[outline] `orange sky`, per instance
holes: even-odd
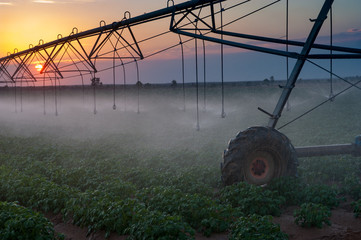
[[[132,17],[166,7],[167,0],[42,0],[0,0],[0,58],[16,48],[20,51],[28,48],[30,44],[37,45],[40,39],[48,42],[56,39],[58,34],[65,36],[71,32],[73,27],[77,27],[79,32],[98,27],[102,19],[108,24],[122,19],[125,11],[131,11]],[[285,4],[286,0],[282,0],[271,8],[267,9],[231,26],[228,30],[244,33],[262,35],[279,38],[285,35]],[[361,0],[335,0],[334,7],[334,28],[335,42],[351,41],[361,41],[361,19],[359,11],[361,7]],[[323,1],[307,0],[289,0],[290,8],[290,39],[301,39],[306,37],[312,25],[308,19],[316,17]],[[138,41],[145,38],[168,30],[170,18],[154,23],[148,23],[133,30]],[[170,33],[165,37],[141,45],[143,53],[147,55],[179,42],[177,35]],[[224,18],[224,22],[230,21],[273,1],[267,0],[253,0],[242,8],[238,8],[233,11],[226,11]],[[157,59],[179,59],[179,48],[158,56]],[[326,42],[329,34],[329,23],[327,19],[320,35]],[[219,54],[219,45],[208,43],[207,48],[208,54],[212,53]],[[226,8],[242,0],[227,0],[222,4]],[[194,53],[193,44],[185,45],[186,52],[190,54]],[[229,48],[226,53],[241,51],[239,49]],[[176,4],[186,1],[174,0]]]
[[[0,28],[0,57],[16,48],[20,49],[26,49],[31,44],[36,45],[41,38],[46,42],[56,39],[58,34],[66,35],[70,33],[73,27],[77,27],[80,31],[98,27],[101,19],[109,23],[121,20],[125,11],[129,10],[135,16],[143,13],[148,10],[164,7],[164,4],[154,4],[158,1],[129,1],[103,0],[99,1],[85,0],[45,1],[15,0],[0,0],[0,19],[1,23]],[[137,5],[132,2],[139,2]]]
[[[82,30],[93,28],[98,26],[100,20],[104,20],[108,23],[119,20],[123,17],[123,13],[128,10],[135,16],[147,12],[162,8],[166,6],[165,0],[71,0],[0,0],[0,16],[1,20],[0,33],[0,56],[12,51],[14,48],[23,49],[27,48],[31,44],[37,44],[40,38],[46,41],[54,40],[59,33],[65,35],[70,33],[72,28],[75,26]],[[361,23],[359,15],[359,9],[361,9],[361,1],[357,0],[347,0],[347,6],[338,3],[346,1],[336,1],[334,8],[335,16],[339,16],[335,25],[339,32],[345,31],[349,28],[360,28]],[[290,6],[291,10],[297,8],[298,10],[292,12],[290,25],[291,25],[290,35],[297,35],[304,23],[301,21],[296,21],[302,13],[309,15],[320,7],[320,3],[310,0],[298,1],[294,0],[290,0]],[[265,13],[255,15],[259,26],[252,25],[254,29],[263,29],[266,31],[283,31],[283,27],[278,30],[269,25],[269,19],[279,25],[283,19],[277,19],[273,16],[280,16],[284,3],[279,6],[266,11]],[[231,0],[224,3],[224,7],[238,1]],[[271,2],[263,0],[255,0],[253,4]],[[347,12],[348,18],[345,18],[342,12]],[[176,4],[185,1],[175,1]],[[159,29],[152,29],[155,33]],[[247,32],[251,29],[245,29]]]
[[[82,30],[86,30],[99,26],[99,21],[104,20],[108,23],[121,20],[124,12],[128,10],[135,16],[161,8],[166,7],[166,0],[59,0],[0,0],[0,56],[4,56],[8,52],[12,52],[15,47],[19,50],[28,48],[29,44],[37,44],[40,38],[46,42],[54,40],[59,33],[65,36],[70,33],[72,28],[75,26]],[[284,4],[280,3],[275,7],[265,11],[261,14],[257,14],[242,23],[238,25],[242,32],[256,32],[264,34],[283,35],[284,31],[284,27],[279,25],[284,25]],[[340,32],[345,32],[349,29],[354,28],[361,28],[361,22],[359,12],[361,8],[361,1],[357,0],[348,0],[346,1],[335,1],[334,7],[335,17],[335,33]],[[290,0],[290,36],[297,38],[302,36],[304,26],[307,22],[301,21],[301,17],[306,20],[310,14],[315,15],[323,1],[306,0],[300,1],[294,0]],[[150,35],[166,30],[168,26],[168,22],[166,20],[163,24],[144,29],[136,34],[141,37],[147,33]],[[271,1],[261,0],[254,0],[251,4],[255,7]],[[229,0],[224,3],[225,7],[232,5],[237,0]],[[238,14],[246,13],[250,8],[246,8]],[[239,13],[237,12],[232,12],[230,18]],[[180,1],[174,0],[176,4],[185,1]],[[248,25],[252,22],[252,28]]]

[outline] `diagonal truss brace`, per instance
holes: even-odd
[[[361,59],[361,49],[352,48],[337,46],[332,46],[314,43],[332,5],[334,0],[325,0],[323,5],[316,20],[311,20],[314,24],[312,29],[309,34],[306,42],[292,41],[253,35],[232,32],[220,30],[222,27],[217,27],[215,23],[215,18],[214,3],[209,4],[211,15],[210,24],[206,23],[202,18],[190,12],[194,9],[189,8],[183,16],[177,21],[175,21],[175,14],[172,15],[170,26],[170,31],[193,38],[195,38],[226,45],[269,54],[297,59],[292,72],[285,86],[277,104],[272,114],[268,113],[261,109],[265,113],[270,116],[268,127],[275,128],[285,105],[289,97],[306,60],[309,59]],[[222,38],[207,36],[211,33],[223,36],[223,35],[240,38],[267,42],[270,43],[281,44],[302,47],[301,53],[285,51],[275,48],[269,48],[227,40]],[[337,51],[339,54],[309,54],[312,48],[316,49]],[[183,26],[187,26],[191,23],[195,28],[184,27],[180,27],[181,23],[186,19],[190,13],[195,19],[193,23],[188,17],[188,23],[184,23]],[[208,28],[199,28],[194,22],[201,22]]]
[[[334,1],[335,0],[325,0],[325,1],[316,20],[315,21],[313,26],[303,47],[301,52],[300,57],[295,64],[290,76],[287,81],[286,86],[285,86],[271,117],[270,118],[268,123],[268,127],[275,128],[278,121],[286,104],[291,93],[294,87],[298,77],[310,52],[320,30]]]
[[[31,72],[28,67],[28,65],[27,63],[32,56],[34,54],[32,53],[25,55],[22,59],[19,55],[19,60],[18,60],[15,58],[13,59],[18,65],[16,69],[12,75],[11,78],[14,82],[16,78],[17,79],[23,79],[24,77],[25,76],[18,77],[21,71],[22,71],[26,72],[32,81],[36,81],[36,79]]]
[[[123,44],[124,48],[130,48],[137,56],[132,55],[134,59],[143,59],[144,57],[138,43],[132,30],[130,26],[126,26],[129,32],[131,37],[132,43],[125,38],[116,29],[106,32],[100,32],[97,36],[96,40],[88,54],[82,43],[81,39],[77,38],[70,40],[61,42],[61,44],[55,44],[49,54],[46,50],[47,49],[43,49],[47,56],[46,61],[43,68],[40,73],[48,72],[47,69],[50,65],[62,79],[63,77],[61,73],[63,71],[57,67],[62,59],[59,60],[58,64],[54,63],[56,58],[66,45],[74,52],[79,59],[79,61],[86,63],[88,71],[95,73],[97,72],[96,63],[95,63],[97,59],[106,59],[98,55],[102,48],[109,42],[112,35],[117,34],[119,42],[119,39],[123,40],[125,44]],[[76,42],[80,48],[79,50],[72,41]],[[78,67],[75,71],[79,72],[83,70],[78,69]],[[66,48],[65,52],[69,51]]]
[[[14,67],[9,65],[15,62],[22,66],[18,69],[18,72],[23,70],[30,74],[28,67],[28,59],[23,62],[30,54],[41,55],[41,61],[45,61],[45,66],[41,69],[40,74],[54,72],[62,78],[63,69],[60,65],[58,56],[64,48],[65,50],[62,56],[64,56],[69,48],[78,59],[75,60],[83,63],[87,66],[87,70],[91,73],[96,73],[97,71],[95,64],[97,59],[103,59],[110,58],[103,55],[99,55],[99,52],[109,40],[110,43],[112,34],[118,35],[117,42],[123,41],[121,49],[125,49],[131,56],[130,58],[135,60],[144,58],[143,54],[132,30],[131,27],[155,20],[169,17],[173,14],[184,14],[185,10],[191,8],[195,10],[214,3],[219,3],[226,0],[192,0],[171,6],[138,16],[130,18],[124,17],[121,21],[106,25],[100,24],[100,27],[81,32],[74,31],[67,37],[61,37],[53,41],[45,43],[43,42],[37,46],[33,46],[26,50],[9,54],[5,57],[0,58],[1,67],[0,68],[0,77],[8,78],[15,82],[8,70]],[[81,41],[90,37],[97,37],[96,41],[88,53]],[[128,29],[131,40],[127,39],[118,32],[123,30]],[[84,71],[75,66],[79,72]],[[132,50],[135,54],[129,52]]]
[[[285,51],[274,48],[269,48],[226,40],[220,38],[207,36],[209,33],[247,39],[267,42],[272,43],[302,47],[306,44],[304,42],[285,40],[254,35],[244,34],[233,32],[219,30],[221,27],[216,26],[214,3],[209,4],[211,15],[210,23],[209,24],[192,12],[194,8],[187,9],[185,14],[177,21],[175,21],[175,14],[173,14],[171,19],[170,30],[175,33],[212,42],[259,52],[270,54],[297,59],[304,57],[301,53]],[[331,50],[344,53],[336,54],[308,54],[306,58],[313,59],[361,59],[361,49],[352,48],[319,44],[313,44],[312,48],[324,50]],[[186,27],[180,27],[181,23],[186,19],[189,21],[183,25],[193,24],[194,28]],[[194,22],[199,22],[204,23],[202,24],[208,28],[198,28]],[[190,14],[196,19],[193,21],[188,18]],[[207,31],[204,33],[201,31]]]
[[[14,81],[11,75],[7,69],[7,66],[10,60],[10,59],[7,60],[3,62],[5,63],[0,62],[0,78],[4,76],[7,77],[2,81],[0,81],[2,83],[9,83],[10,80],[10,83],[14,83]],[[8,80],[5,79],[7,78]]]

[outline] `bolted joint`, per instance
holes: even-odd
[[[327,18],[327,16],[323,17],[325,18],[315,19],[311,19],[310,17],[309,21],[312,22],[322,22],[326,20]]]

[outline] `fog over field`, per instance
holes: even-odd
[[[115,88],[115,111],[113,90],[111,86],[97,86],[95,93],[91,87],[85,87],[83,96],[82,87],[33,88],[17,88],[15,102],[15,88],[0,88],[0,142],[0,186],[2,201],[11,202],[16,201],[22,206],[40,211],[54,224],[54,230],[73,239],[86,239],[87,232],[102,239],[111,234],[111,239],[124,239],[124,235],[141,236],[136,239],[150,239],[157,234],[169,237],[169,228],[172,235],[188,234],[189,238],[174,237],[174,239],[213,239],[226,239],[240,230],[254,229],[257,234],[269,225],[290,240],[329,238],[335,236],[355,236],[349,239],[360,239],[360,223],[354,216],[356,204],[361,204],[360,174],[361,170],[360,158],[349,155],[298,158],[297,178],[279,178],[261,187],[242,182],[224,187],[220,166],[223,152],[227,147],[229,140],[248,127],[267,124],[269,118],[257,108],[272,112],[282,90],[278,85],[283,82],[262,82],[250,84],[227,83],[224,90],[226,118],[222,118],[221,84],[207,85],[205,99],[202,84],[199,89],[199,131],[197,131],[196,88],[190,84],[185,87],[185,112],[182,87],[145,85],[138,90],[134,86],[127,86],[126,91],[120,85]],[[319,108],[280,130],[289,137],[294,146],[346,143],[351,143],[361,132],[360,89],[353,88],[337,97],[334,102],[327,102]],[[280,127],[328,99],[330,84],[326,81],[304,81],[297,85],[290,99],[290,110],[285,109],[277,127]],[[317,216],[331,216],[331,224],[321,229],[300,227],[294,220],[298,211],[312,205],[319,212]],[[333,85],[335,94],[348,87],[346,83],[337,82]],[[252,228],[244,224],[241,220],[250,222]]]
[[[239,132],[251,126],[266,125],[269,117],[257,110],[258,106],[272,113],[282,90],[275,84],[273,85],[248,86],[226,85],[225,90],[225,107],[226,117],[221,119],[221,85],[207,86],[205,99],[202,85],[199,89],[199,117],[200,131],[196,130],[197,121],[196,88],[187,86],[185,90],[185,112],[184,108],[182,88],[180,84],[174,88],[169,86],[153,87],[142,87],[139,92],[139,113],[137,113],[138,105],[138,91],[130,86],[124,93],[122,86],[118,86],[115,91],[115,100],[116,110],[113,110],[113,89],[109,86],[97,87],[95,101],[97,114],[94,114],[94,93],[92,88],[86,88],[83,95],[82,87],[57,89],[56,103],[54,88],[46,88],[45,93],[45,115],[44,111],[44,91],[40,88],[29,88],[17,89],[16,104],[14,89],[1,89],[1,134],[29,137],[38,136],[45,136],[55,140],[98,141],[112,137],[123,148],[152,148],[161,149],[174,148],[199,150],[211,146],[212,151],[219,153],[218,158],[226,147],[229,139],[233,137]],[[334,102],[329,102],[313,112],[281,130],[288,136],[295,145],[323,144],[351,142],[355,136],[361,133],[361,125],[359,121],[361,114],[359,103],[360,95],[358,89],[354,88],[338,97]],[[290,103],[291,111],[284,111],[278,126],[281,126],[319,103],[326,100],[329,94],[329,86],[327,82],[300,83],[291,96]],[[347,87],[346,83],[336,83],[335,88],[335,93]],[[54,114],[57,108],[58,115]]]

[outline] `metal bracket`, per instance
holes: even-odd
[[[259,107],[258,106],[258,110],[264,113],[270,117],[272,118],[276,117],[274,115]]]

